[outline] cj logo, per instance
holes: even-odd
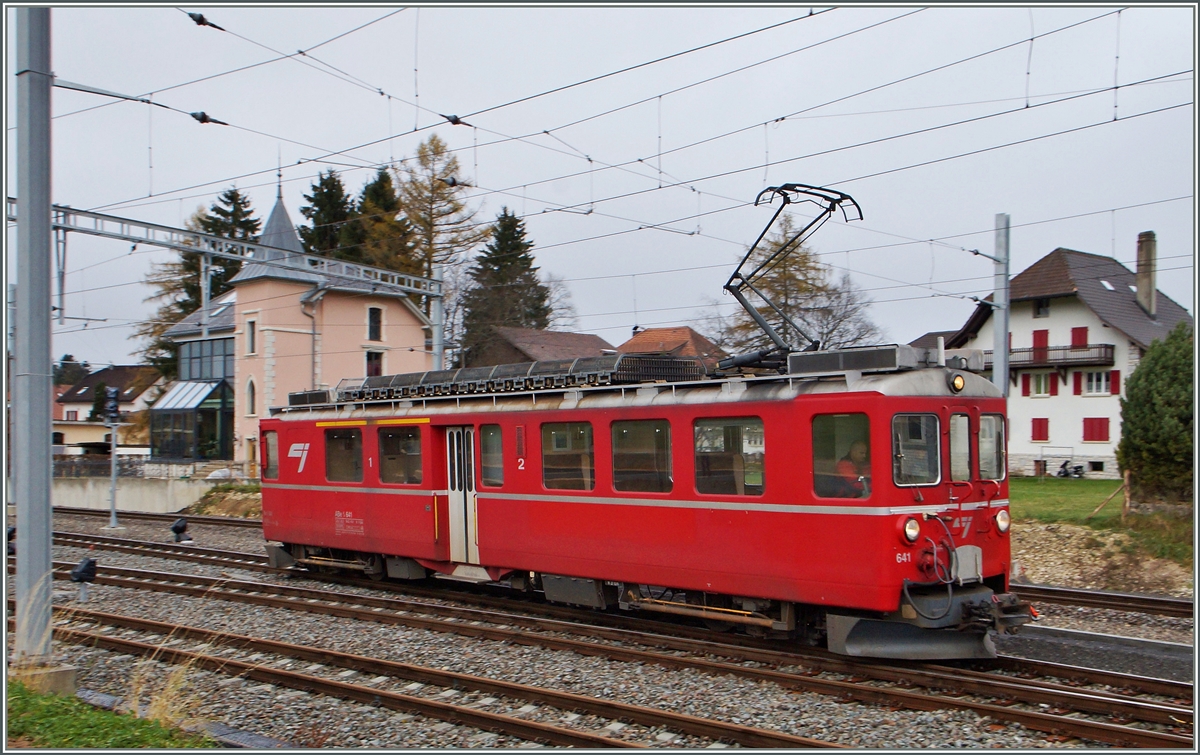
[[[295,443],[290,446],[288,454],[288,458],[299,458],[300,460],[297,473],[303,472],[310,444],[306,443]]]

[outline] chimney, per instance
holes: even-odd
[[[1154,231],[1147,231],[1138,234],[1137,257],[1137,300],[1142,309],[1148,313],[1151,318],[1156,318],[1156,237]]]

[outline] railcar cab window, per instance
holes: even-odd
[[[482,486],[499,487],[503,485],[502,431],[500,425],[482,425],[479,430],[481,466],[482,470],[481,481]]]
[[[765,457],[765,439],[763,421],[758,417],[697,419],[694,424],[695,480],[697,493],[725,495],[762,495],[765,483],[764,461]]]
[[[971,477],[970,425],[968,415],[962,414],[952,414],[950,418],[950,479],[956,481],[969,481]]]
[[[870,496],[872,487],[871,482],[869,419],[866,414],[816,415],[812,420],[814,491],[818,497],[865,498]]]
[[[423,481],[421,442],[421,430],[417,427],[381,427],[378,432],[380,460],[380,481],[384,483],[419,484]]]
[[[264,461],[262,476],[266,479],[278,479],[279,475],[279,464],[278,435],[276,431],[268,431],[263,434]]]
[[[351,482],[361,482],[363,478],[362,445],[362,435],[361,430],[354,428],[325,429],[325,453],[326,479],[330,481]]]
[[[898,414],[893,419],[892,431],[893,447],[893,478],[896,485],[905,486],[937,484],[941,477],[939,444],[940,436],[939,418],[933,414]]]
[[[673,485],[673,477],[671,467],[671,450],[670,423],[666,420],[645,420],[641,421],[620,421],[612,423],[613,477],[614,489],[620,491],[653,492],[671,492]]]
[[[1004,420],[1002,415],[985,414],[980,417],[979,444],[979,474],[981,479],[988,480],[1003,480],[1006,474]]]
[[[594,444],[591,422],[550,423],[541,425],[542,448],[543,484],[547,489],[591,490],[595,487]]]

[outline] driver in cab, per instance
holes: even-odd
[[[840,497],[862,498],[870,496],[870,464],[867,444],[861,440],[855,440],[851,444],[846,455],[835,466],[841,489]]]

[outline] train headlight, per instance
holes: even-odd
[[[1000,533],[1007,533],[1011,524],[1010,514],[1008,510],[1000,510],[995,517],[997,528]]]
[[[909,517],[904,524],[903,531],[905,539],[910,543],[915,543],[919,537],[920,531],[920,526],[919,521],[915,518]]]
[[[960,393],[965,387],[965,377],[959,373],[953,373],[948,377],[947,382],[949,387],[953,393]]]

